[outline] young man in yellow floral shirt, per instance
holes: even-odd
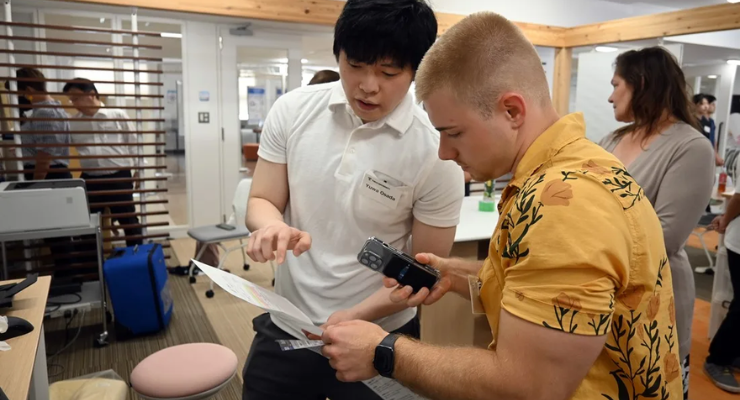
[[[454,160],[479,182],[513,173],[499,205],[499,223],[491,241],[488,259],[483,263],[440,258],[422,253],[416,258],[441,270],[444,277],[430,293],[426,288],[413,295],[409,287],[395,289],[393,299],[413,305],[433,303],[449,290],[483,305],[494,339],[488,350],[468,348],[441,348],[390,335],[371,323],[355,321],[330,326],[324,331],[324,351],[340,380],[363,380],[379,374],[393,377],[421,395],[433,399],[612,399],[682,399],[672,283],[659,220],[640,188],[616,158],[585,138],[585,125],[580,113],[559,117],[551,104],[546,79],[535,49],[512,23],[494,13],[478,13],[463,19],[438,40],[426,56],[417,74],[417,94],[441,136],[439,158]]]

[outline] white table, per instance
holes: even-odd
[[[482,200],[482,196],[470,196],[463,199],[460,217],[460,222],[457,227],[454,243],[473,241],[490,240],[493,233],[496,228],[499,216],[496,207],[494,212],[482,212],[478,210],[478,202]],[[497,206],[501,195],[497,195],[494,200],[494,206]]]

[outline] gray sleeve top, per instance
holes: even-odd
[[[691,332],[695,291],[693,272],[684,248],[685,243],[708,205],[713,187],[715,170],[713,149],[709,140],[691,126],[684,123],[676,123],[663,132],[626,168],[643,190],[646,197],[654,207],[662,226],[665,244],[671,270],[674,291],[680,354],[682,360],[690,354],[691,340]],[[611,134],[600,142],[601,146],[612,153],[621,139]]]
[[[715,170],[713,149],[710,142],[699,132],[686,123],[676,123],[662,133],[626,168],[629,172],[642,187],[646,196],[653,206],[662,224],[666,249],[669,256],[680,251],[703,213],[709,201],[713,187]],[[612,133],[601,141],[600,145],[612,154],[620,139]]]

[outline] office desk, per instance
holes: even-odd
[[[0,309],[0,314],[22,318],[34,325],[34,330],[28,334],[10,339],[6,342],[12,347],[10,351],[0,353],[0,386],[10,400],[49,400],[49,388],[46,359],[46,352],[43,327],[43,319],[51,281],[50,276],[43,276],[38,278],[37,282],[14,296],[13,307]],[[19,280],[0,282],[0,284],[13,283]]]
[[[450,293],[431,306],[423,306],[421,313],[421,339],[426,343],[453,346],[466,346],[487,347],[491,341],[492,335],[485,315],[473,315],[470,302],[456,294]],[[483,196],[471,196],[464,198],[451,256],[459,258],[474,260],[482,260],[487,256],[490,239],[496,228],[499,216],[497,211],[491,212],[484,212],[478,211],[478,203]],[[501,196],[496,196],[494,203],[498,204]]]

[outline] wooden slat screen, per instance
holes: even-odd
[[[36,158],[32,151],[51,153],[53,167],[36,171],[51,174],[69,173],[75,178],[86,178],[88,200],[92,212],[101,212],[104,237],[104,252],[107,257],[128,244],[159,242],[169,249],[167,228],[170,224],[167,192],[165,141],[161,46],[139,43],[139,37],[161,37],[160,32],[138,32],[136,15],[132,15],[131,30],[12,22],[6,14],[6,21],[0,21],[0,166],[0,180],[23,181]],[[35,271],[44,274],[63,275],[66,279],[98,280],[94,237],[86,237],[6,243],[11,278]],[[78,111],[89,111],[89,107],[75,108],[62,88],[74,78],[89,78],[97,87],[99,97],[107,109],[117,109],[128,117],[108,117],[100,115],[77,117]],[[29,93],[18,86],[35,86],[43,84],[46,90],[32,94],[31,104],[20,103],[21,98],[27,98]],[[41,72],[43,76],[17,76],[19,68],[30,68]],[[71,40],[57,33],[61,31],[83,33],[85,38]],[[46,99],[47,95],[62,104],[37,103],[36,99]],[[14,35],[14,28],[21,28],[32,34]],[[69,155],[59,156],[58,149],[68,149]],[[109,78],[96,80],[102,74],[108,74]],[[70,127],[62,131],[56,130],[60,125]],[[140,50],[146,50],[147,57],[140,56]],[[49,118],[49,110],[58,114]],[[100,90],[100,86],[117,89]]]

